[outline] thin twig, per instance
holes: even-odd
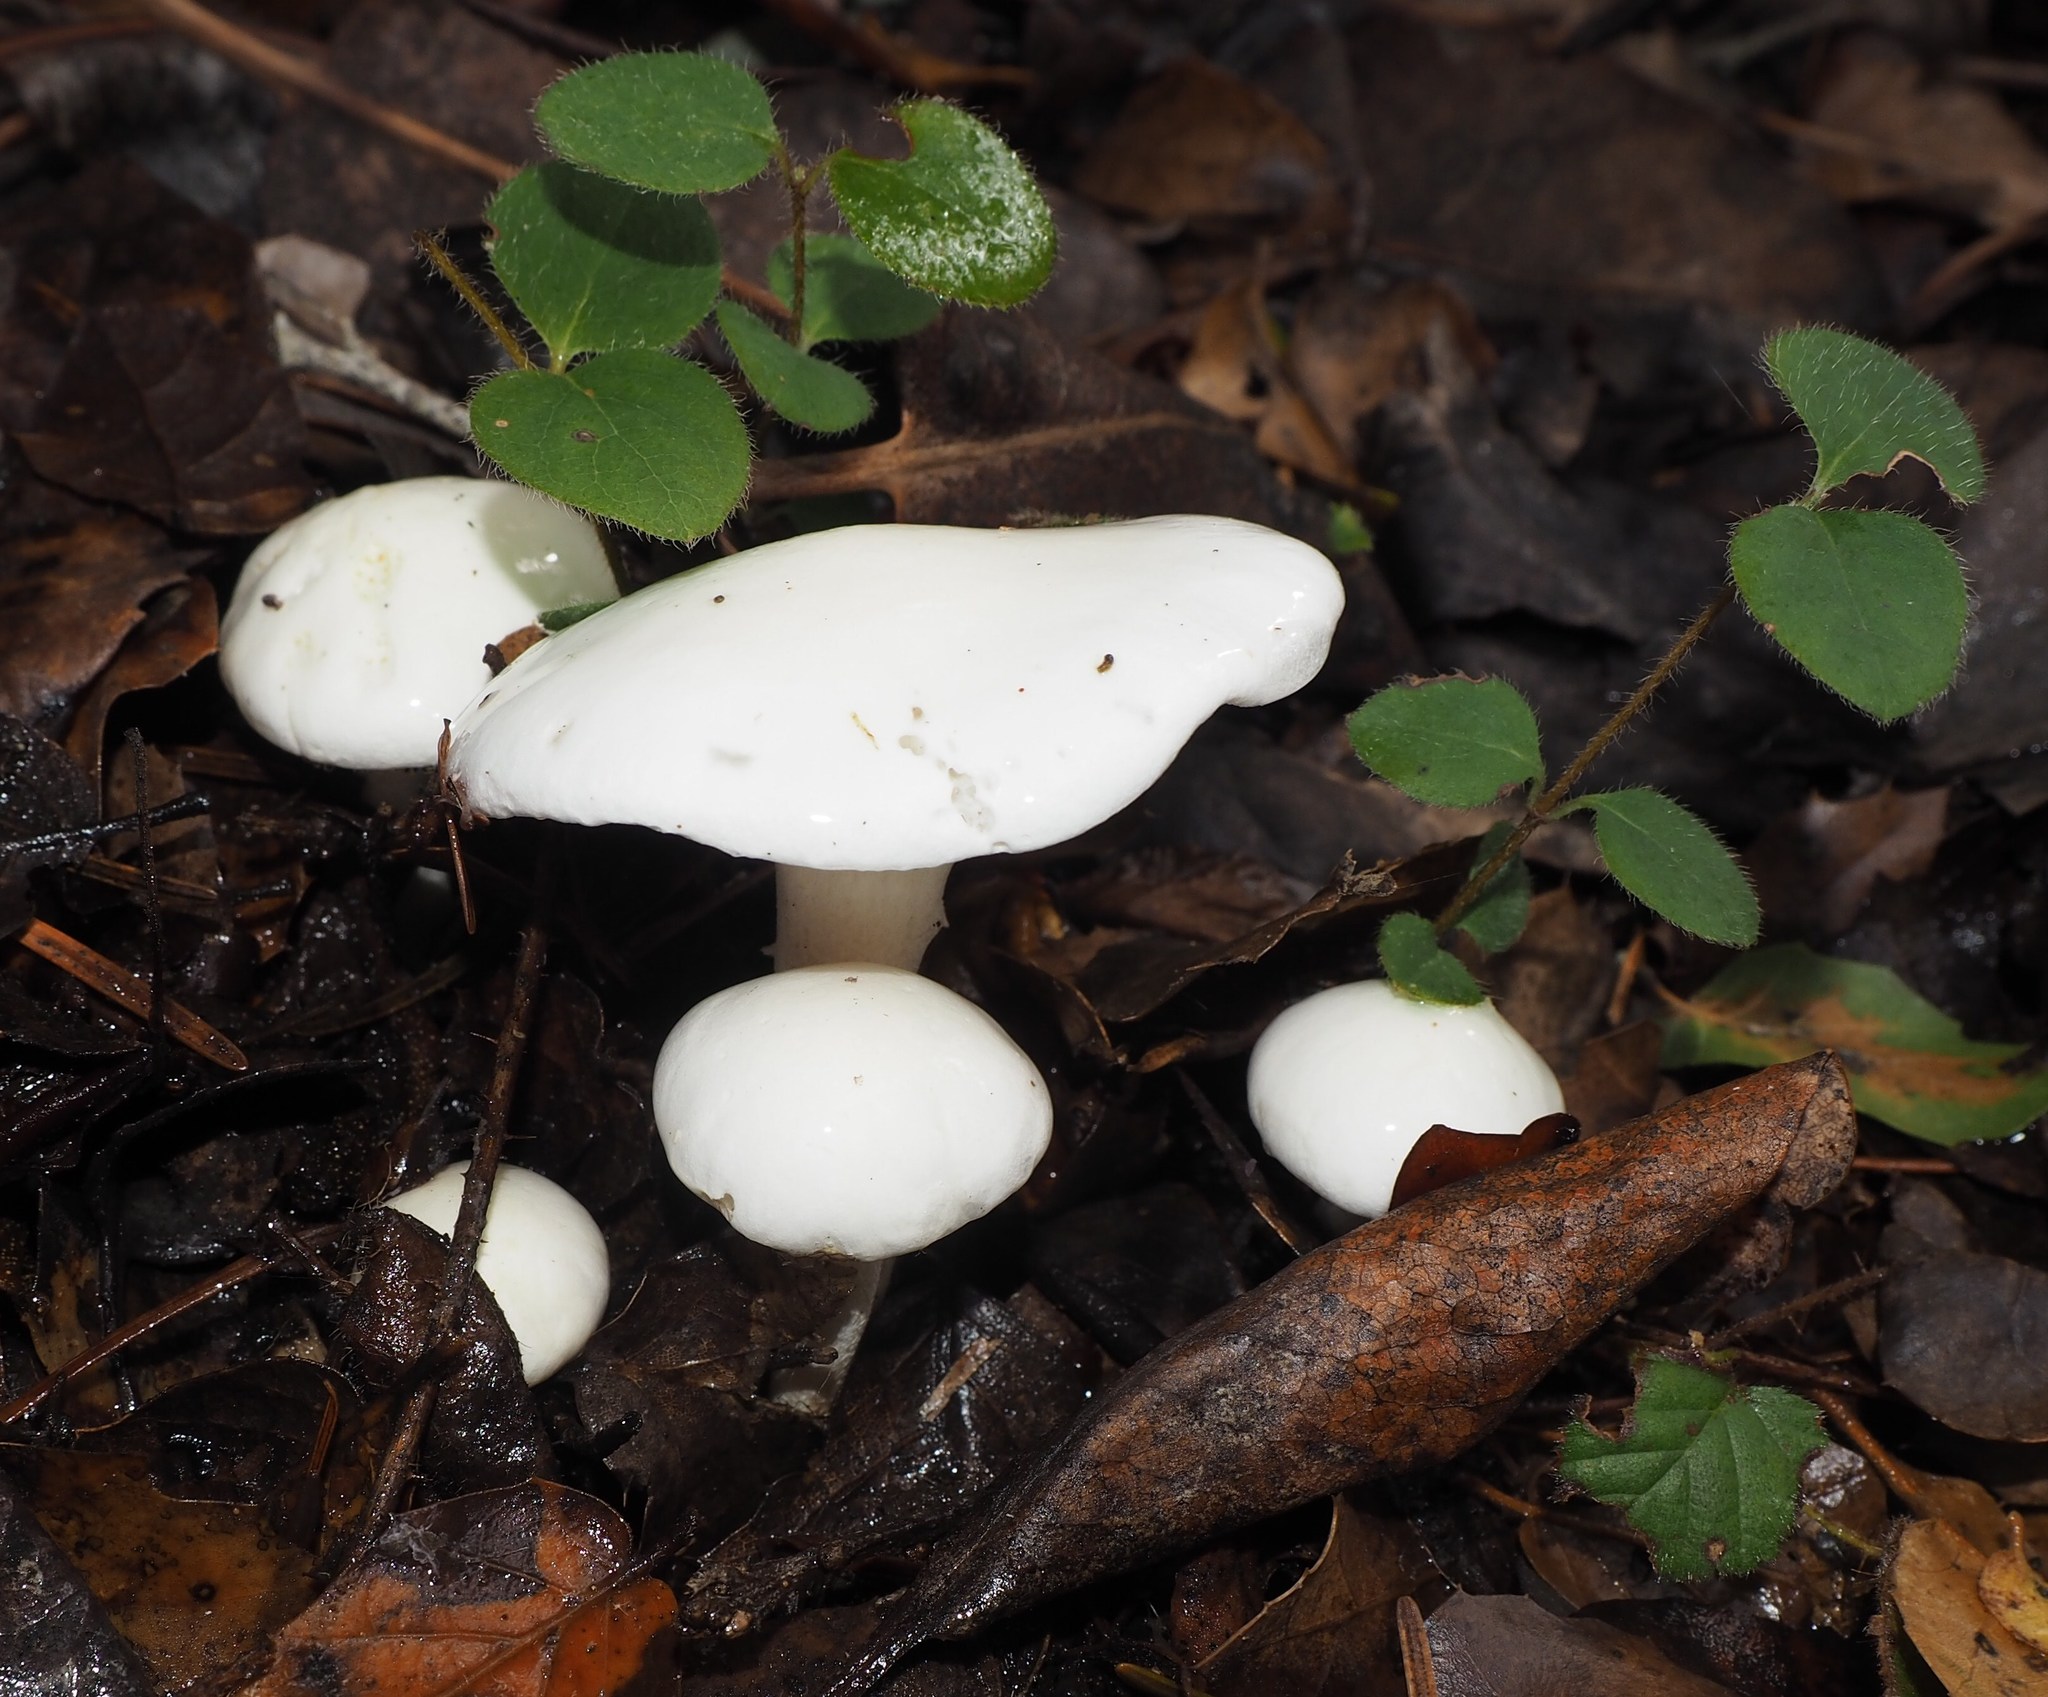
[[[74,938],[40,920],[32,920],[14,941],[144,1021],[153,1021],[159,1000],[145,980]],[[171,997],[161,997],[162,1028],[170,1037],[203,1058],[232,1071],[243,1072],[250,1066],[246,1055],[233,1041]]]
[[[1203,1125],[1258,1216],[1296,1256],[1316,1247],[1316,1240],[1294,1223],[1277,1201],[1263,1173],[1238,1134],[1184,1069],[1176,1075]]]
[[[1723,1328],[1707,1337],[1703,1347],[1710,1352],[1725,1348],[1738,1339],[1819,1307],[1839,1303],[1874,1287],[1885,1279],[1886,1268],[1873,1268],[1830,1284]]]
[[[1566,1510],[1561,1510],[1514,1495],[1471,1473],[1459,1472],[1453,1475],[1462,1487],[1496,1507],[1524,1519],[1544,1521],[1596,1536],[1609,1538],[1647,1548],[1649,1541],[1644,1534],[1628,1526],[1611,1524]]]
[[[1961,1171],[1956,1162],[1947,1158],[1927,1157],[1858,1155],[1852,1159],[1851,1170],[1901,1174],[1936,1176],[1951,1176]]]
[[[1445,936],[1472,908],[1529,837],[1568,798],[1593,764],[1631,723],[1735,599],[1736,587],[1731,580],[1710,601],[1653,667],[1629,698],[1594,734],[1550,787],[1535,801],[1493,855],[1470,878],[1434,922],[1438,937]]]

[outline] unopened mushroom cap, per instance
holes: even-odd
[[[1371,1218],[1387,1212],[1401,1167],[1416,1142],[1434,1123],[1477,1134],[1519,1135],[1533,1120],[1564,1109],[1562,1091],[1546,1062],[1490,1003],[1458,1008],[1403,997],[1384,979],[1343,984],[1312,996],[1283,1012],[1262,1034],[1252,1053],[1247,1085],[1251,1115],[1268,1150],[1304,1184],[1341,1208]]]
[[[1268,703],[1301,687],[1321,667],[1344,596],[1335,568],[1311,547],[1263,527],[1215,517],[1173,517],[1061,528],[995,531],[880,524],[806,535],[718,561],[640,591],[522,656],[457,721],[449,771],[470,806],[487,815],[638,824],[687,836],[735,854],[821,869],[900,870],[1067,841],[1137,798],[1219,705]]]
[[[491,680],[482,650],[554,608],[617,598],[617,589],[597,533],[586,518],[522,486],[456,477],[427,477],[365,488],[319,505],[267,537],[245,564],[220,630],[222,679],[249,721],[268,741],[311,760],[352,769],[382,770],[433,765],[444,719],[451,719]]]
[[[672,1032],[659,1056],[654,1083],[655,1119],[677,1176],[753,1240],[793,1254],[832,1252],[870,1261],[911,1252],[982,1216],[1023,1184],[1049,1142],[1052,1116],[1047,1088],[1029,1059],[987,1013],[936,983],[897,968],[856,963],[796,969],[735,986],[699,1003]]]
[[[604,1237],[587,1211],[566,1190],[540,1175],[518,1166],[502,1165],[496,1173],[475,1269],[495,1298],[519,1346],[524,1377],[529,1384],[539,1384],[580,1353],[602,1319],[611,1283]],[[446,1237],[454,1234],[468,1161],[446,1168],[421,1185],[385,1200],[384,1206],[413,1217]]]

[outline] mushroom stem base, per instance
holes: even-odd
[[[845,1381],[874,1310],[888,1286],[894,1259],[860,1263],[848,1297],[831,1323],[829,1342],[835,1353],[834,1360],[785,1369],[771,1375],[767,1384],[770,1399],[800,1413],[822,1418],[830,1414]]]
[[[778,916],[774,960],[777,972],[810,965],[867,962],[916,971],[931,940],[944,925],[944,893],[950,865],[899,871],[824,870],[779,864],[776,871]]]

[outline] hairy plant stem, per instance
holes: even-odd
[[[1498,849],[1472,874],[1449,905],[1437,917],[1433,926],[1439,939],[1445,936],[1473,907],[1538,826],[1546,822],[1575,789],[1594,763],[1633,721],[1735,599],[1736,587],[1731,580],[1717,593],[1658,660],[1632,694],[1593,735],[1553,783],[1528,808]]]
[[[416,246],[440,275],[461,297],[505,350],[515,367],[523,371],[536,370],[534,362],[523,345],[493,306],[486,300],[475,283],[454,259],[434,232],[418,229],[412,237]]]
[[[775,158],[789,198],[792,259],[792,280],[789,316],[784,326],[785,339],[801,349],[807,286],[808,201],[822,163],[803,168],[797,166],[785,143],[778,138]]]

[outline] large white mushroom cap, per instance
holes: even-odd
[[[1296,1177],[1327,1200],[1360,1216],[1376,1217],[1388,1211],[1397,1177],[1415,1143],[1435,1123],[1476,1134],[1518,1135],[1535,1119],[1563,1110],[1564,1099],[1556,1077],[1538,1053],[1489,1003],[1457,1008],[1405,998],[1383,979],[1336,985],[1285,1010],[1262,1034],[1251,1057],[1247,1086],[1251,1115],[1269,1151]]]
[[[856,963],[795,969],[732,987],[697,1005],[674,1029],[660,1053],[653,1088],[655,1119],[678,1177],[750,1238],[792,1254],[833,1252],[868,1261],[910,1253],[986,1213],[1022,1185],[1049,1143],[1052,1115],[1048,1090],[1030,1060],[987,1013],[936,983],[898,968]]]
[[[487,815],[638,824],[687,836],[738,855],[827,870],[901,870],[1065,842],[1131,802],[1157,778],[1198,725],[1223,704],[1264,704],[1301,688],[1322,665],[1344,597],[1336,570],[1313,548],[1266,528],[1215,517],[1170,517],[1101,525],[998,531],[883,524],[806,535],[718,561],[640,591],[523,655],[457,720],[449,770],[469,805]]]
[[[564,1188],[525,1168],[504,1164],[496,1173],[475,1269],[496,1300],[518,1344],[525,1381],[535,1385],[552,1375],[581,1352],[602,1319],[610,1288],[609,1260],[602,1233],[587,1211]],[[421,1185],[387,1199],[384,1206],[410,1216],[447,1237],[454,1236],[468,1161],[446,1168]]]
[[[444,720],[453,718],[491,680],[482,650],[552,608],[617,599],[617,587],[595,528],[582,516],[520,485],[455,477],[427,477],[365,488],[319,505],[272,533],[243,568],[220,631],[222,679],[251,724],[270,742],[311,760],[352,769],[389,770],[434,764]]]

